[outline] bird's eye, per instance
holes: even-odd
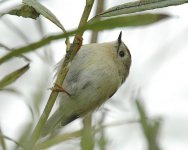
[[[120,51],[119,54],[120,57],[124,57],[125,54],[124,51]]]

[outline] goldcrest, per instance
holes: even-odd
[[[121,39],[122,34],[121,31],[117,40],[112,42],[102,43],[98,44],[96,43],[84,45],[82,46],[71,63],[66,77],[62,86],[67,92],[60,92],[60,103],[58,108],[47,121],[44,127],[42,134],[43,136],[53,131],[56,127],[64,126],[69,123],[76,119],[85,115],[93,111],[110,98],[111,98],[118,89],[124,82],[128,75],[131,63],[131,55],[127,47]]]

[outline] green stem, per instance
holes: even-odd
[[[93,150],[94,148],[95,143],[94,142],[94,138],[93,134],[94,135],[92,131],[93,131],[92,124],[92,114],[89,114],[85,116],[83,120],[83,124],[82,133],[80,145],[81,145],[81,149],[84,150]]]
[[[104,11],[104,7],[106,0],[98,0],[97,2],[97,6],[95,14],[96,15]],[[97,43],[98,37],[98,31],[94,31],[96,32],[92,31],[92,33],[90,43]],[[100,18],[97,19],[100,20]]]
[[[58,92],[54,91],[52,91],[48,101],[42,114],[32,134],[31,140],[29,145],[30,145],[29,149],[30,148],[36,143],[39,138],[41,134],[41,131],[44,126],[45,122],[46,122],[54,104],[58,95]],[[68,67],[69,62],[71,62],[76,54],[80,47],[78,38],[76,37],[80,36],[81,38],[84,32],[81,32],[77,34],[74,39],[73,45],[70,50],[70,53],[67,53],[65,59],[65,60],[62,65],[61,68],[60,72],[59,72],[55,83],[61,85],[62,85],[63,82],[68,71]],[[85,6],[83,14],[80,21],[79,27],[84,25],[86,24],[90,13],[94,2],[94,0],[86,0],[86,6]]]

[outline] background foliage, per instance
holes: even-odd
[[[59,55],[56,51],[57,43],[59,43],[61,58],[66,51],[72,56],[62,65],[63,76],[59,75],[55,83],[62,83],[67,71],[66,67],[69,61],[71,61],[78,50],[78,42],[76,37],[82,36],[85,31],[90,31],[91,35],[91,42],[98,42],[98,35],[103,31],[108,31],[116,28],[123,30],[128,28],[134,30],[143,29],[143,27],[148,28],[154,24],[158,23],[163,24],[162,21],[175,17],[170,14],[158,11],[157,13],[153,11],[141,13],[143,11],[187,3],[187,0],[149,0],[132,2],[118,5],[117,3],[110,9],[105,8],[106,1],[100,1],[86,0],[86,6],[81,18],[71,19],[74,24],[80,21],[79,26],[75,29],[64,28],[66,20],[62,21],[56,17],[55,12],[48,9],[48,5],[42,5],[43,1],[27,0],[16,3],[19,5],[4,9],[7,3],[11,4],[13,1],[2,0],[0,4],[2,6],[1,17],[1,23],[5,25],[9,30],[9,35],[5,34],[2,29],[2,35],[7,38],[1,38],[0,43],[0,63],[2,68],[0,76],[1,116],[11,117],[4,114],[3,107],[7,111],[11,112],[11,108],[4,105],[5,100],[11,101],[14,105],[15,101],[19,101],[20,105],[24,105],[25,114],[18,114],[16,118],[30,118],[24,120],[22,124],[17,124],[17,120],[12,118],[15,129],[17,130],[16,135],[7,136],[7,129],[10,132],[9,126],[0,128],[0,142],[2,150],[11,149],[34,149],[51,148],[58,149],[57,145],[60,143],[67,149],[71,149],[70,143],[73,144],[72,149],[75,149],[79,143],[81,149],[87,150],[97,148],[103,150],[110,149],[110,139],[106,133],[111,127],[120,128],[119,126],[139,126],[142,132],[143,138],[146,143],[141,149],[157,150],[161,149],[160,136],[163,121],[162,116],[148,117],[147,112],[142,103],[144,96],[139,91],[136,86],[130,87],[134,84],[130,78],[127,82],[121,98],[127,101],[126,105],[130,105],[134,115],[130,115],[127,111],[120,121],[115,120],[114,123],[107,118],[109,113],[108,109],[102,109],[92,115],[84,118],[82,122],[78,122],[74,124],[80,128],[76,128],[71,126],[65,128],[63,132],[57,135],[44,139],[40,139],[40,132],[54,104],[58,94],[47,89],[52,85],[53,78],[52,67],[55,63],[54,61],[55,55]],[[52,28],[56,28],[58,32],[51,33],[47,31],[49,21],[55,25],[50,24]],[[112,104],[117,106],[117,109],[124,110],[117,101],[112,100]],[[118,136],[120,137],[129,132],[124,129]],[[119,142],[116,146],[120,149],[124,149]],[[15,33],[15,39],[8,36]],[[154,58],[161,62],[161,56],[159,60],[156,54]],[[70,50],[70,44],[73,40],[73,46]],[[70,11],[67,15],[67,19],[69,19]],[[61,40],[66,40],[66,49],[64,42]],[[47,101],[48,107],[44,107]],[[52,95],[48,99],[49,93]],[[78,7],[84,7],[84,0],[83,5]],[[134,60],[134,51],[133,53],[133,62]],[[22,127],[20,130],[17,126]],[[42,112],[43,117],[40,117]],[[35,30],[34,34],[31,33]]]

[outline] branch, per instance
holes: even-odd
[[[50,113],[58,95],[58,92],[54,91],[52,91],[48,101],[44,110],[33,132],[30,143],[30,147],[34,147],[32,146],[36,143],[40,136],[41,132],[42,129],[44,125],[47,120]],[[84,32],[81,32],[77,34],[76,33],[73,44],[68,52],[65,57],[65,60],[62,65],[59,73],[58,74],[57,78],[55,83],[59,85],[63,85],[62,84],[65,78],[68,71],[68,67],[69,62],[71,62],[78,51],[80,47],[80,43],[78,37],[82,37],[82,36]],[[80,23],[78,28],[86,24],[90,13],[94,2],[94,0],[86,0],[86,6],[85,6],[83,14],[81,18]]]

